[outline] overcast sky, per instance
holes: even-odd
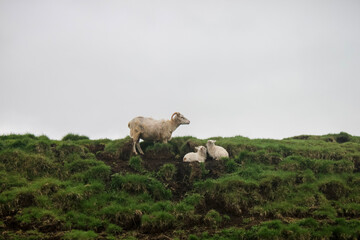
[[[0,134],[23,133],[44,134],[54,139],[59,139],[70,132],[89,136],[93,139],[102,138],[122,138],[129,134],[127,123],[133,118],[139,115],[168,120],[173,112],[179,111],[191,121],[190,125],[181,126],[174,132],[175,136],[191,135],[200,138],[241,135],[252,138],[274,138],[278,139],[304,134],[318,135],[343,131],[360,136],[360,0],[309,0],[289,1],[193,0],[189,1],[109,0],[0,0]]]

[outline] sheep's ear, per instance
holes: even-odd
[[[217,142],[215,141],[217,140],[213,140],[213,143]]]
[[[195,150],[199,150],[199,147],[195,147]]]

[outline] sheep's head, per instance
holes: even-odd
[[[198,146],[196,147],[195,148],[196,152],[200,151],[204,151],[204,149],[206,153],[206,147],[202,146]]]
[[[171,116],[171,120],[177,122],[179,125],[184,124],[190,124],[190,121],[186,118],[180,113],[179,112],[176,112]]]
[[[206,146],[209,147],[214,146],[216,141],[217,140],[208,140]]]
[[[207,155],[207,151],[206,147],[202,146],[197,147],[195,148],[197,151],[198,152],[202,155],[205,156]]]

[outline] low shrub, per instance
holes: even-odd
[[[236,171],[238,167],[238,166],[234,159],[230,159],[226,158],[224,159],[226,171],[227,173],[231,173],[236,172]]]
[[[168,190],[164,187],[162,183],[155,179],[151,177],[145,175],[127,174],[123,175],[117,174],[113,174],[111,181],[111,188],[115,190],[124,190],[130,193],[148,193],[156,200],[163,200],[170,199],[172,195],[170,190]]]
[[[122,227],[119,226],[115,224],[109,224],[107,228],[106,227],[106,231],[108,234],[112,234],[117,235],[121,234],[123,230]]]
[[[70,133],[66,135],[62,138],[62,141],[74,141],[85,140],[89,140],[89,137],[82,135],[75,134],[71,133]]]
[[[223,219],[220,214],[220,213],[213,209],[212,209],[208,211],[204,217],[204,222],[209,225],[215,227],[219,227],[221,224],[223,220]]]
[[[129,161],[129,166],[134,170],[138,172],[142,172],[143,170],[143,162],[140,156],[132,156]]]
[[[82,158],[78,155],[73,155],[73,159],[70,161],[65,163],[65,169],[71,174],[77,173],[79,172],[83,172],[87,170],[92,167],[103,165],[104,165],[104,162],[96,160],[97,159],[84,159]]]
[[[85,231],[72,229],[71,231],[64,234],[63,239],[67,240],[71,240],[75,239],[80,240],[84,240],[97,239],[98,235],[93,231]]]
[[[109,154],[116,158],[127,159],[129,159],[132,151],[132,140],[128,135],[126,138],[122,139],[115,140],[106,142],[105,146],[104,151]]]
[[[176,173],[176,168],[174,164],[173,164],[167,163],[169,164],[164,164],[159,170],[157,174],[159,178],[165,181],[171,181],[175,175]]]
[[[108,166],[101,162],[102,163],[98,166],[96,166],[92,167],[85,171],[80,173],[75,174],[70,178],[78,181],[80,181],[86,184],[96,181],[106,182],[111,179],[110,178],[111,169],[110,166]]]
[[[336,142],[341,143],[343,143],[351,141],[351,137],[352,137],[351,135],[345,132],[340,132],[339,134],[335,136],[335,138]]]
[[[334,207],[333,208],[330,204],[327,204],[320,206],[318,209],[313,212],[313,216],[318,217],[316,218],[329,219],[335,219],[337,215],[337,212]]]
[[[23,176],[30,180],[31,180],[37,177],[60,176],[63,174],[62,165],[55,162],[43,155],[39,154],[33,154],[27,153],[21,150],[15,149],[11,149],[0,152],[0,163],[4,164],[7,171],[14,171],[19,173]]]
[[[132,205],[128,204],[127,206],[119,205],[121,204],[111,203],[110,205],[103,208],[99,211],[100,216],[104,219],[108,220],[111,223],[119,226],[125,229],[130,229],[134,227],[139,227],[141,219],[142,213],[140,210],[136,209],[136,207]]]
[[[55,231],[64,230],[64,221],[63,217],[58,216],[58,215],[55,211],[39,208],[34,207],[30,207],[24,209],[14,217],[20,222],[20,226],[24,228],[32,228],[37,229],[43,232],[51,232]]]
[[[159,212],[154,212],[150,214],[146,214],[142,216],[141,223],[141,227],[144,232],[154,232],[152,233],[158,232],[162,232],[173,228],[175,223],[175,217],[171,214],[167,212],[163,211],[157,211]]]
[[[337,200],[341,198],[342,197],[346,197],[350,190],[349,188],[345,186],[343,182],[336,180],[331,180],[329,181],[324,183],[319,186],[319,191],[320,191],[325,195],[327,199],[332,200]]]
[[[59,208],[65,211],[75,210],[75,209],[79,208],[82,201],[88,199],[92,196],[98,193],[104,189],[104,185],[101,182],[95,181],[85,185],[81,183],[76,185],[69,183],[63,188],[59,189],[52,197],[52,200],[56,208]]]
[[[100,219],[97,218],[90,215],[75,211],[71,211],[67,212],[65,217],[66,219],[66,224],[70,229],[89,230],[93,230],[97,231],[100,229],[104,228],[104,222]]]

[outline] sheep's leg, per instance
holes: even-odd
[[[133,141],[133,152],[135,155],[139,155],[138,154],[136,150],[136,141]]]
[[[144,155],[144,153],[141,148],[140,145],[139,140],[136,144],[136,146],[138,150],[141,155]]]
[[[139,140],[140,134],[138,133],[134,133],[133,131],[132,135],[133,143],[133,152],[135,155],[139,155],[138,154],[136,150],[136,147],[139,142],[140,138]]]

